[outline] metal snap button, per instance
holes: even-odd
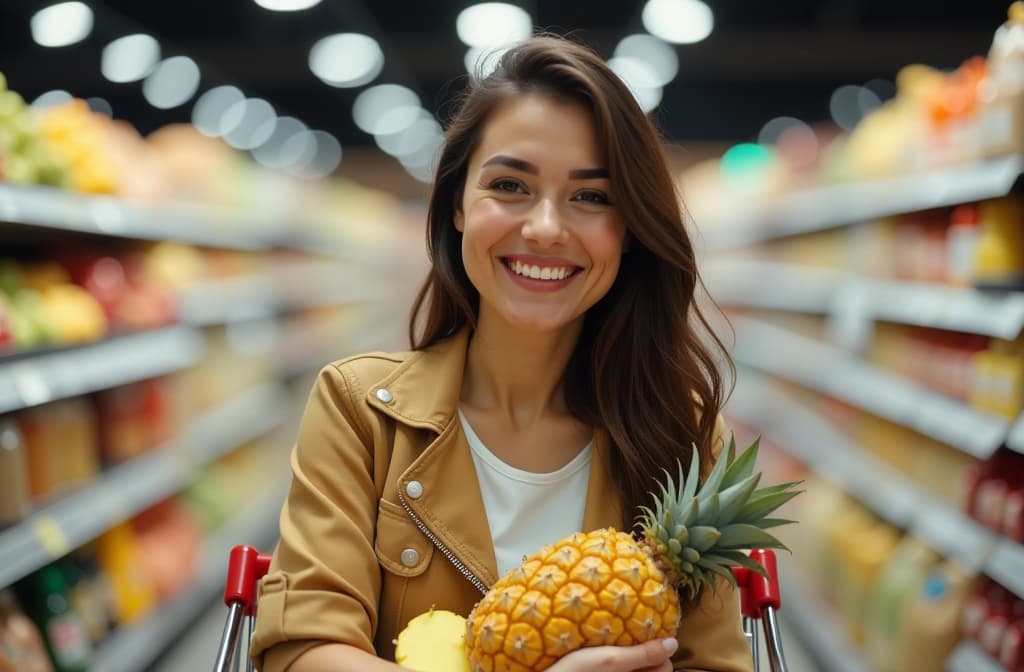
[[[380,388],[376,391],[375,395],[380,401],[386,404],[391,404],[394,400],[394,396],[388,389],[384,388]]]
[[[406,486],[406,495],[412,499],[417,499],[422,496],[424,490],[422,484],[418,481],[412,480]]]
[[[412,548],[405,548],[401,554],[401,561],[404,566],[411,568],[417,565],[420,559],[419,552]]]

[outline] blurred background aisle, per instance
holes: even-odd
[[[426,267],[423,247],[424,203],[443,126],[466,71],[537,27],[577,34],[606,58],[660,124],[700,251],[709,295],[723,308],[722,331],[739,368],[726,416],[741,442],[763,435],[762,467],[769,481],[806,479],[806,494],[794,501],[783,575],[785,633],[792,671],[1024,672],[1024,206],[1018,184],[1024,161],[1024,5],[1001,2],[841,0],[611,0],[582,3],[361,0],[2,1],[0,17],[0,672],[192,670],[210,666],[224,611],[217,603],[229,546],[243,542],[272,549],[297,419],[318,367],[352,352],[405,348],[407,310]]]

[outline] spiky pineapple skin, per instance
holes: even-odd
[[[545,670],[561,657],[579,648],[604,645],[631,645],[676,634],[680,617],[680,605],[677,591],[668,585],[666,576],[644,546],[628,534],[612,529],[571,535],[525,559],[521,566],[502,577],[474,609],[467,620],[466,641],[472,672],[524,672]]]

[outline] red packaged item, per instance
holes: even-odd
[[[999,662],[1005,667],[1008,672],[1019,672],[1024,669],[1024,615],[1009,624],[1003,637],[998,656]]]

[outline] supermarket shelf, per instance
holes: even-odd
[[[709,250],[717,251],[793,235],[843,226],[883,217],[948,206],[1006,195],[1012,190],[1024,167],[1024,157],[1015,155],[980,162],[972,165],[938,170],[886,179],[835,185],[806,190],[763,202],[746,202],[730,211],[707,216],[698,220]]]
[[[276,312],[275,285],[273,278],[268,275],[254,274],[236,278],[205,281],[191,285],[179,295],[179,308],[182,321],[193,326],[206,326],[251,320],[271,316]]]
[[[287,404],[285,394],[276,384],[269,384],[241,394],[190,422],[180,437],[147,454],[105,471],[96,482],[32,514],[24,521],[0,532],[0,556],[6,560],[0,566],[0,587],[8,585],[103,533],[112,526],[137,514],[156,502],[179,491],[193,479],[198,470],[244,443],[271,431],[285,419]]]
[[[766,323],[746,318],[737,317],[732,320],[736,331],[737,345],[734,356],[738,362],[792,381],[844,401],[863,410],[941,441],[981,459],[989,457],[1005,439],[1009,430],[1009,423],[1005,418],[973,408],[867,363],[837,348]]]
[[[1024,413],[1015,421],[1008,435],[1006,441],[1007,447],[1019,453],[1024,454]]]
[[[862,502],[882,518],[899,527],[910,530],[944,556],[955,558],[966,568],[985,572],[1024,599],[1024,547],[984,527],[864,451],[827,420],[794,399],[776,384],[767,380],[747,377],[737,386],[726,408],[726,412],[762,432],[794,457]]]
[[[85,195],[50,187],[0,184],[0,221],[14,224],[134,239],[155,240],[174,240],[207,246],[245,250],[267,249],[273,236],[270,220],[253,213],[240,212],[227,208],[198,204],[149,205],[112,197]]]
[[[244,543],[268,550],[277,536],[277,515],[287,490],[287,481],[270,487],[240,514],[215,533],[206,543],[197,575],[189,588],[166,604],[161,606],[148,618],[137,625],[116,631],[97,651],[92,668],[95,672],[141,672],[151,668],[152,664],[177,636],[187,628],[223,591],[230,548]]]
[[[975,642],[967,641],[962,641],[954,650],[946,664],[946,672],[1006,672],[1006,668],[987,653]]]
[[[833,315],[840,319],[869,319],[986,335],[1008,340],[1015,339],[1024,328],[1024,293],[986,291],[927,283],[878,280],[848,274],[832,269],[758,261],[733,260],[708,262],[705,273],[714,298],[725,305]]]
[[[781,592],[784,605],[780,613],[786,625],[790,625],[800,641],[820,664],[822,669],[832,672],[867,672],[869,668],[862,655],[850,640],[843,626],[828,606],[824,604],[797,580],[792,578],[792,564],[786,563],[780,572]]]
[[[402,288],[381,282],[367,283],[365,269],[358,267],[346,267],[334,262],[304,262],[284,266],[266,274],[254,274],[233,278],[197,282],[179,294],[179,305],[182,321],[192,326],[207,326],[267,318],[285,311],[319,307],[340,306],[361,303],[381,303],[393,301]]]
[[[198,361],[204,350],[203,336],[192,327],[174,326],[168,328],[120,336],[101,342],[35,355],[30,353],[0,361],[0,413],[13,411],[60,399],[88,393],[183,369]]]

